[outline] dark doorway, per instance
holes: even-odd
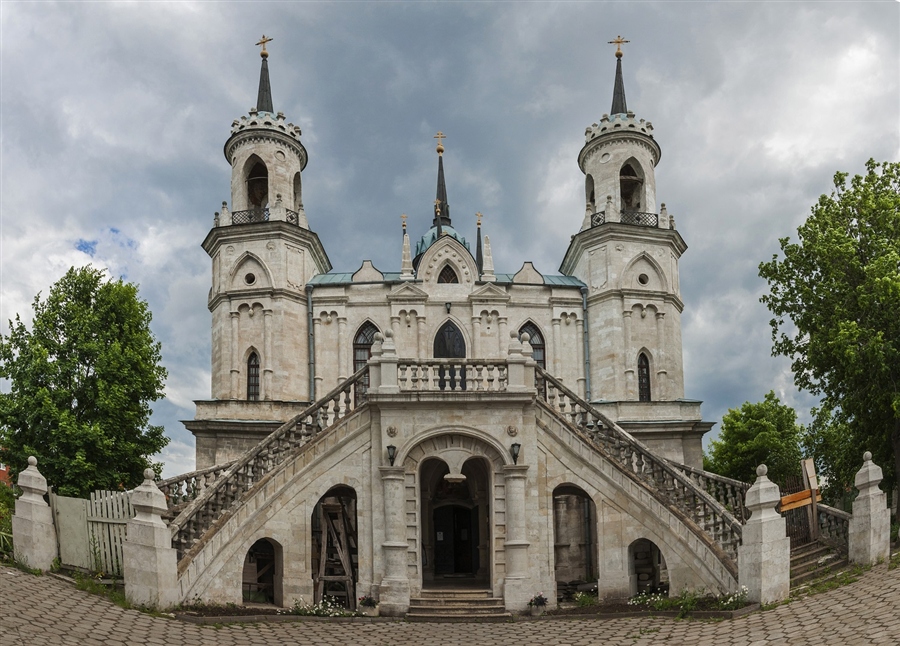
[[[448,505],[434,509],[433,519],[434,523],[435,575],[474,575],[478,569],[478,507],[467,507],[456,505]]]
[[[270,540],[264,538],[255,542],[248,551],[245,557],[242,580],[242,598],[244,603],[256,603],[275,604],[276,548]]]
[[[438,331],[434,339],[433,352],[434,359],[465,359],[466,355],[465,341],[458,327],[452,321],[447,321]],[[439,390],[453,390],[462,391],[466,390],[465,373],[465,367],[454,362],[439,368]]]
[[[358,575],[357,502],[355,490],[345,485],[338,485],[327,492],[314,507],[311,520],[311,561],[314,586],[314,603],[319,603],[328,597],[347,608],[356,609],[355,587]]]

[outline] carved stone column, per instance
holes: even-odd
[[[394,343],[397,344],[399,343],[401,325],[400,327],[400,315],[390,317],[391,328],[393,336]]]
[[[273,309],[263,309],[263,316],[264,355],[263,369],[262,400],[273,400],[272,394],[273,370],[274,362],[273,343],[272,339],[274,335],[273,322]]]
[[[57,538],[51,509],[43,497],[48,491],[47,482],[44,476],[38,471],[36,458],[32,455],[28,460],[28,467],[18,475],[17,484],[23,493],[15,504],[15,513],[12,518],[13,543],[16,559],[29,567],[46,571],[51,569],[53,561],[57,556]]]
[[[406,540],[405,507],[405,469],[401,466],[379,466],[382,480],[384,506],[385,540],[382,546],[385,569],[385,574],[382,580],[379,593],[380,613],[389,616],[402,616],[408,611],[410,602],[410,592],[407,565],[408,544]]]
[[[632,314],[634,314],[631,309],[623,311],[623,340],[624,344],[622,357],[625,379],[625,385],[624,400],[635,400],[635,371],[632,359],[631,334]]]
[[[507,349],[504,345],[510,337],[508,333],[507,317],[499,316],[498,319],[498,352],[497,356],[501,357],[505,356]]]
[[[480,331],[481,327],[481,316],[471,316],[473,345],[472,358],[477,359],[484,358],[481,349],[481,335]]]
[[[574,373],[583,375],[577,378],[578,388],[575,392],[582,397],[586,396],[586,376],[584,373],[584,322],[581,317],[576,320],[576,332],[577,336],[575,345],[576,345],[577,368]]]
[[[347,337],[347,320],[345,316],[339,316],[337,320],[338,324],[338,376],[337,383],[341,383],[351,374],[355,372],[351,364],[352,359],[347,358],[351,356],[351,347]]]
[[[657,387],[659,394],[656,399],[665,400],[669,400],[669,390],[668,385],[666,359],[667,361],[665,327],[665,313],[661,312],[657,312],[655,316],[656,320],[657,334],[657,354],[656,358],[657,376]]]
[[[561,349],[560,318],[553,318],[551,322],[553,339],[552,344],[552,354],[553,358],[552,365],[553,375],[562,381],[561,366],[562,354]]]
[[[240,357],[239,334],[239,324],[240,312],[236,311],[230,311],[231,353],[230,380],[230,399],[240,399]]]
[[[426,320],[426,316],[416,316],[417,326],[417,340],[418,354],[417,359],[421,361],[427,358],[428,356],[426,344],[426,332],[425,328]]]
[[[136,512],[135,517],[128,521],[123,551],[123,563],[126,598],[131,604],[159,609],[166,609],[178,603],[177,562],[176,550],[171,546],[171,532],[160,517],[167,511],[166,498],[154,482],[154,472],[148,468],[144,473],[145,481],[131,494],[131,502]]]
[[[313,319],[314,337],[316,339],[315,348],[315,365],[317,366],[315,380],[315,390],[317,397],[331,389],[323,389],[324,378],[322,375],[322,345],[321,341],[322,337],[321,328],[322,320],[318,316]]]
[[[505,483],[506,509],[506,529],[505,554],[506,572],[504,590],[505,606],[507,610],[516,611],[525,609],[533,593],[529,588],[530,582],[528,575],[528,548],[530,544],[527,540],[527,521],[525,509],[526,478],[529,465],[505,465],[502,467]]]

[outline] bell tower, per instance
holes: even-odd
[[[562,273],[579,278],[587,287],[591,394],[593,401],[640,402],[673,401],[684,397],[680,315],[683,308],[678,279],[678,260],[686,248],[663,204],[657,207],[655,169],[661,157],[661,149],[654,137],[652,123],[636,117],[627,107],[623,74],[621,45],[628,42],[620,37],[610,43],[617,45],[615,78],[611,111],[585,131],[586,141],[578,156],[578,164],[585,176],[585,213],[580,231],[574,236],[561,266]]]
[[[309,332],[306,285],[313,276],[330,271],[331,264],[317,235],[310,228],[303,208],[301,175],[309,160],[298,126],[286,121],[283,112],[274,112],[266,46],[272,39],[264,37],[259,42],[262,56],[257,105],[233,124],[223,152],[231,168],[231,210],[225,201],[202,245],[212,260],[212,281],[208,305],[212,315],[211,401],[197,401],[196,419],[185,424],[197,437],[197,468],[231,459],[234,452],[253,445],[258,439],[294,415],[310,401]]]

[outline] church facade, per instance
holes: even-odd
[[[520,610],[537,593],[597,585],[601,596],[622,598],[641,590],[697,588],[726,591],[736,588],[736,542],[710,525],[732,523],[728,512],[690,479],[702,466],[701,437],[712,425],[701,420],[700,402],[684,398],[678,261],[687,246],[655,193],[655,170],[662,154],[650,122],[636,117],[626,106],[621,55],[618,51],[612,110],[587,129],[584,147],[572,153],[585,177],[585,214],[555,274],[541,272],[526,260],[512,273],[495,272],[489,239],[479,225],[474,245],[453,228],[444,169],[442,135],[438,132],[437,187],[432,226],[425,232],[404,231],[397,255],[400,267],[383,270],[364,259],[354,271],[335,272],[302,202],[302,177],[309,158],[298,129],[272,106],[265,44],[257,106],[233,124],[224,151],[231,169],[231,205],[224,204],[202,246],[212,259],[212,397],[197,402],[196,417],[184,423],[196,437],[197,469],[233,483],[231,498],[212,506],[205,522],[196,521],[200,498],[172,512],[181,597],[228,603],[259,597],[282,605],[334,595],[352,607],[358,595],[373,595],[387,614],[413,613],[424,593],[463,587],[482,591],[509,611]]]

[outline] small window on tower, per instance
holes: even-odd
[[[640,353],[638,360],[638,379],[639,401],[646,402],[651,401],[650,366],[646,354]]]
[[[253,351],[248,358],[247,371],[247,399],[250,401],[259,401],[260,387],[259,359],[257,354]]]
[[[441,271],[438,277],[438,283],[460,283],[457,275],[453,268],[449,265],[445,265]]]

